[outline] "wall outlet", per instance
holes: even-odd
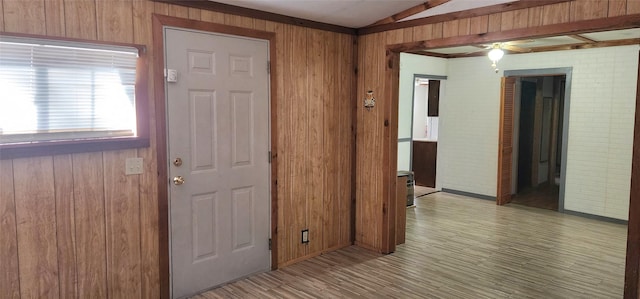
[[[143,158],[127,158],[125,162],[125,174],[128,175],[142,174],[143,172]]]
[[[309,243],[309,230],[307,229],[303,230],[302,229],[301,236],[301,243],[305,244],[308,243]]]

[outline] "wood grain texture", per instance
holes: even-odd
[[[487,17],[489,17],[488,26],[488,32],[496,32],[501,30],[502,20],[501,21],[502,14],[496,13],[498,14],[492,14]]]
[[[434,26],[431,24],[426,25],[413,27],[413,40],[416,41],[427,40],[432,39],[433,33],[433,27]]]
[[[142,298],[160,298],[160,278],[159,257],[160,251],[159,247],[158,214],[158,189],[157,162],[155,150],[156,142],[156,127],[151,124],[150,129],[151,143],[148,149],[138,149],[138,156],[143,158],[144,171],[140,178],[140,220],[141,280],[140,293]],[[150,16],[154,11],[154,3],[146,1],[133,1],[133,24],[134,40],[135,44],[152,45],[152,24],[149,20]],[[150,123],[155,124],[155,101],[149,100],[149,112]],[[149,84],[148,96],[151,100],[155,97],[153,84]],[[149,56],[153,57],[155,51],[154,47],[148,47]],[[154,70],[154,65],[150,62],[150,75]]]
[[[333,99],[333,90],[325,90],[325,73],[334,72],[325,62],[325,53],[334,41],[329,41],[327,33],[313,29],[305,29],[308,49],[313,49],[307,57],[308,95],[307,118],[308,130],[307,134],[308,138],[307,156],[310,157],[308,172],[306,176],[307,220],[310,236],[307,254],[321,252],[324,247],[325,233],[329,234],[334,232],[324,230],[323,215],[327,214],[326,218],[329,218],[332,223],[335,221],[333,216],[325,213],[325,207],[333,204],[331,197],[325,198],[325,177],[328,172],[324,169],[325,163],[324,155],[335,156],[331,153],[325,153],[325,105]],[[334,186],[331,191],[337,190]]]
[[[470,21],[470,34],[480,34],[488,32],[488,28],[489,16],[485,15],[484,16],[480,16],[471,18]]]
[[[548,25],[552,24],[565,23],[570,21],[570,14],[571,2],[565,2],[561,3],[549,5],[545,5],[543,9],[543,25]]]
[[[406,229],[407,205],[406,207],[407,199],[407,181],[408,177],[405,176],[397,178],[396,191],[396,203],[397,205],[396,210],[397,214],[396,219],[396,245],[404,244],[406,239]]]
[[[73,173],[72,156],[70,155],[53,156],[55,196],[56,226],[57,235],[58,261],[59,280],[60,298],[74,298],[78,297],[77,290],[77,285],[78,279],[76,262],[77,258],[76,253],[75,224],[75,211],[74,188],[73,175],[68,174]]]
[[[96,12],[96,5],[95,1],[65,0],[64,5],[65,15],[65,32],[67,37],[87,39],[94,40],[97,36],[97,28],[96,24],[97,20],[95,16]]]
[[[513,149],[514,104],[515,98],[515,83],[516,79],[512,77],[503,77],[501,83],[501,88],[499,128],[497,180],[497,195],[496,204],[501,205],[509,203],[511,199],[511,177]]]
[[[543,18],[542,18],[544,7],[534,7],[529,9],[528,27],[533,27],[542,26],[543,22]]]
[[[453,21],[448,21],[443,23],[443,33],[442,37],[445,38],[459,36],[459,20],[451,20]]]
[[[640,13],[640,1],[628,0],[627,1],[627,15]]]
[[[627,0],[609,0],[608,15],[608,17],[620,16],[626,14]]]
[[[246,17],[230,15],[225,15],[225,24],[227,25],[245,28],[249,28],[253,29],[254,27],[254,20],[250,18]]]
[[[20,292],[19,267],[16,225],[16,211],[14,191],[13,164],[12,160],[0,160],[0,232],[0,261],[3,271],[0,272],[0,297],[5,298],[20,298]]]
[[[45,3],[46,35],[51,36],[65,36],[64,6],[64,0],[46,0]]]
[[[354,246],[314,258],[276,271],[255,275],[196,296],[194,299],[231,298],[466,298],[622,298],[626,226],[511,204],[497,208],[492,202],[439,192],[416,199],[416,208],[407,209],[407,226],[406,243],[398,247],[394,254],[382,255]]]
[[[46,24],[44,0],[26,0],[22,1],[3,1],[4,23],[4,30],[8,32],[13,32],[33,34],[46,34]]]
[[[0,31],[5,31],[4,26],[4,8],[3,1],[0,1]]]
[[[97,39],[103,41],[133,43],[133,11],[132,4],[133,0],[115,0],[111,1],[96,1]]]
[[[59,298],[58,253],[56,234],[56,208],[54,182],[53,163],[52,156],[27,159],[17,159],[13,161],[14,185],[18,242],[21,298]]]
[[[107,152],[103,153],[104,177],[104,194],[106,238],[107,271],[108,293],[110,297],[121,298],[128,297],[141,298],[140,287],[141,281],[140,262],[140,224],[139,181],[139,177],[135,175],[125,175],[124,161],[128,158],[132,158],[137,156],[136,150],[122,150],[124,151]]]
[[[78,284],[78,298],[102,298],[107,297],[106,260],[105,214],[104,207],[104,169],[102,153],[89,153],[73,155],[73,169],[72,173],[75,189],[74,187],[75,210],[76,252]]]
[[[604,18],[608,16],[609,4],[610,0],[591,0],[587,1],[577,1],[571,2],[571,7],[570,18],[572,21],[587,20],[591,19]]]

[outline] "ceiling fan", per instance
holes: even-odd
[[[522,40],[518,41],[500,42],[493,43],[489,45],[475,45],[473,46],[481,49],[466,54],[475,53],[481,51],[488,51],[487,55],[492,62],[492,66],[496,74],[499,70],[497,67],[497,62],[503,57],[505,50],[510,52],[521,53],[528,53],[533,51],[529,48],[522,47],[517,45],[533,42],[533,40]]]

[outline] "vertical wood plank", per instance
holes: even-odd
[[[207,22],[217,23],[220,24],[224,24],[225,16],[223,13],[210,11],[204,9],[201,13],[201,20]]]
[[[170,4],[168,7],[168,15],[181,18],[188,18],[189,16],[189,12],[188,7],[177,5]]]
[[[588,1],[575,1],[571,2],[570,20],[573,21],[587,20],[592,19],[603,18],[607,17],[609,5],[609,0],[590,0]]]
[[[609,0],[608,13],[608,17],[620,16],[625,15],[627,6],[627,1],[625,0]]]
[[[487,33],[488,31],[489,17],[488,15],[483,15],[485,16],[480,16],[471,18],[470,21],[470,34],[478,34]]]
[[[443,38],[452,37],[458,36],[459,20],[453,20],[451,21],[447,21],[443,23]]]
[[[527,9],[522,9],[518,10],[515,10],[513,16],[513,28],[516,29],[524,28],[528,27],[529,15],[529,10]]]
[[[20,298],[20,290],[17,237],[16,226],[16,211],[14,191],[13,168],[12,160],[0,160],[0,256],[0,260],[2,267],[2,271],[0,271],[0,298]]]
[[[301,231],[308,228],[307,206],[309,203],[306,197],[306,178],[309,174],[309,158],[306,153],[309,145],[308,128],[309,128],[308,115],[309,96],[307,83],[308,81],[306,56],[309,50],[306,36],[309,29],[293,26],[287,26],[287,44],[289,57],[288,62],[288,78],[299,78],[293,82],[286,84],[286,95],[291,102],[291,114],[292,136],[291,140],[292,172],[290,184],[292,184],[291,213],[293,220],[291,238],[293,258],[304,257],[308,252],[308,246],[300,242]]]
[[[77,285],[76,254],[74,196],[73,174],[72,157],[69,155],[53,156],[56,208],[56,221],[58,252],[58,264],[59,272],[60,298],[77,298]]]
[[[397,29],[397,30],[386,31],[386,40],[384,44],[385,45],[389,45],[402,43],[404,38],[404,33],[401,29]]]
[[[419,41],[428,40],[432,39],[434,30],[432,24],[427,24],[429,25],[425,25],[413,27],[413,37],[414,41]]]
[[[86,154],[74,154],[72,158],[73,169],[75,212],[76,248],[78,287],[78,298],[107,298],[106,265],[106,255],[104,197],[104,186],[102,153],[88,153]]]
[[[439,23],[433,24],[432,30],[433,28],[432,35],[432,39],[436,39],[443,38],[443,23],[441,22]]]
[[[140,298],[140,287],[141,279],[140,262],[140,234],[139,227],[140,223],[139,196],[139,177],[135,175],[125,175],[125,159],[137,156],[136,150],[123,150],[103,153],[104,177],[104,187],[106,230],[107,278],[109,298]]]
[[[323,150],[323,155],[321,164],[324,174],[323,180],[324,186],[323,225],[323,249],[326,250],[339,244],[340,230],[340,215],[338,210],[340,198],[339,191],[338,172],[340,152],[344,150],[339,143],[340,134],[338,126],[339,124],[338,108],[337,104],[340,99],[338,88],[339,68],[338,62],[341,54],[338,48],[340,45],[338,34],[330,34],[332,37],[327,40],[325,51],[320,59],[325,66],[326,70],[322,79],[322,86],[334,86],[336,87],[326,93],[324,101],[324,116],[322,134],[324,135]]]
[[[133,17],[132,0],[114,0],[110,1],[96,1],[97,33],[97,38],[102,41],[120,42],[127,43],[133,43]]]
[[[169,4],[165,3],[154,2],[154,9],[155,13],[165,15],[169,15]]]
[[[140,178],[140,240],[141,258],[141,283],[140,290],[142,298],[160,298],[160,294],[159,251],[159,239],[158,191],[156,147],[156,126],[150,125],[151,144],[149,148],[138,150],[139,156],[143,158],[144,171]],[[154,2],[146,1],[134,1],[133,6],[134,43],[149,45],[153,44],[152,35],[152,25],[149,19],[154,10]],[[150,123],[155,125],[155,101],[149,100],[149,109]],[[155,96],[152,81],[150,81],[148,98],[152,100]],[[156,50],[149,46],[147,50],[150,58]],[[153,74],[153,66],[151,62],[149,74]]]
[[[501,17],[502,19],[502,14],[498,13],[494,13],[496,14],[491,14],[489,15],[488,26],[488,32],[496,32],[501,31],[501,26],[502,22]]]
[[[278,266],[282,266],[289,259],[290,253],[290,248],[289,241],[291,232],[289,228],[289,214],[290,206],[289,201],[290,195],[288,192],[289,168],[289,152],[288,141],[290,137],[288,133],[289,115],[287,112],[290,108],[289,101],[284,92],[284,79],[288,70],[284,65],[286,58],[287,49],[284,42],[285,34],[284,24],[279,23],[267,22],[266,26],[268,31],[272,31],[276,33],[276,55],[277,59],[276,64],[276,81],[278,100],[277,111],[278,115],[277,124],[278,131],[277,166],[278,222],[277,226],[278,232]]]
[[[562,3],[553,4],[549,5],[545,5],[543,8],[543,25],[548,25],[569,22],[570,18],[570,14],[571,2],[564,2]]]
[[[542,25],[543,21],[542,14],[543,16],[543,7],[532,7],[534,8],[529,8],[528,27],[537,27]]]
[[[18,244],[21,294],[21,298],[59,298],[58,269],[56,230],[56,208],[53,169],[53,161],[51,157],[37,157],[39,158],[18,159],[14,160],[14,182]]]
[[[227,14],[226,16],[225,14],[225,24],[227,25],[240,27],[253,29],[254,25],[254,20],[251,18],[240,16]],[[296,27],[294,28],[298,28],[300,27]]]
[[[3,1],[0,1],[0,31],[5,31],[4,20],[4,8]]]
[[[324,110],[325,101],[330,101],[331,91],[324,83],[325,73],[333,71],[325,68],[325,52],[332,40],[330,33],[312,29],[308,29],[307,40],[308,47],[315,50],[309,52],[307,57],[308,95],[308,143],[309,171],[306,176],[307,220],[310,235],[309,254],[322,251],[324,234],[323,225],[323,216],[329,216],[324,213],[325,201],[324,150]]]
[[[38,34],[42,35],[46,34],[46,22],[44,4],[44,0],[22,0],[20,1],[3,1],[4,19],[4,30],[8,32],[15,32],[31,34]]]
[[[266,31],[266,22],[268,21],[264,20],[254,19],[254,25],[253,29],[264,31]]]
[[[65,36],[64,4],[64,0],[46,0],[45,3],[46,33],[49,36]]]
[[[67,37],[93,40],[97,38],[97,21],[95,17],[96,12],[95,1],[64,0],[65,20],[65,32]]]
[[[501,13],[501,24],[500,26],[501,30],[509,30],[514,29],[514,11],[507,11],[509,12],[505,12]]]
[[[337,64],[343,68],[340,72],[341,77],[339,80],[342,94],[338,102],[342,105],[339,109],[342,113],[342,123],[340,126],[342,130],[341,148],[346,149],[343,153],[341,166],[340,170],[341,178],[339,178],[341,194],[341,201],[339,209],[341,217],[340,222],[341,233],[340,244],[348,245],[353,242],[355,228],[353,224],[355,220],[353,216],[355,213],[355,183],[354,178],[356,174],[354,154],[356,149],[356,123],[356,106],[359,102],[355,96],[357,89],[356,83],[358,79],[354,72],[357,61],[357,37],[343,34],[341,46],[338,48],[343,50],[342,60]]]
[[[627,15],[636,14],[640,13],[640,1],[632,0],[627,0]]]
[[[458,36],[462,36],[469,35],[471,30],[470,25],[470,18],[459,19],[458,32]]]
[[[201,10],[196,8],[188,8],[188,18],[194,20],[201,20]]]

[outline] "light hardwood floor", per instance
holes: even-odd
[[[389,255],[381,255],[353,246],[286,267],[279,270],[260,274],[226,285],[195,297],[200,298],[622,298],[626,239],[626,225],[615,224],[539,209],[516,205],[496,206],[494,202],[448,194],[440,192],[416,199],[416,207],[407,209],[407,244],[398,246],[397,251]]]

